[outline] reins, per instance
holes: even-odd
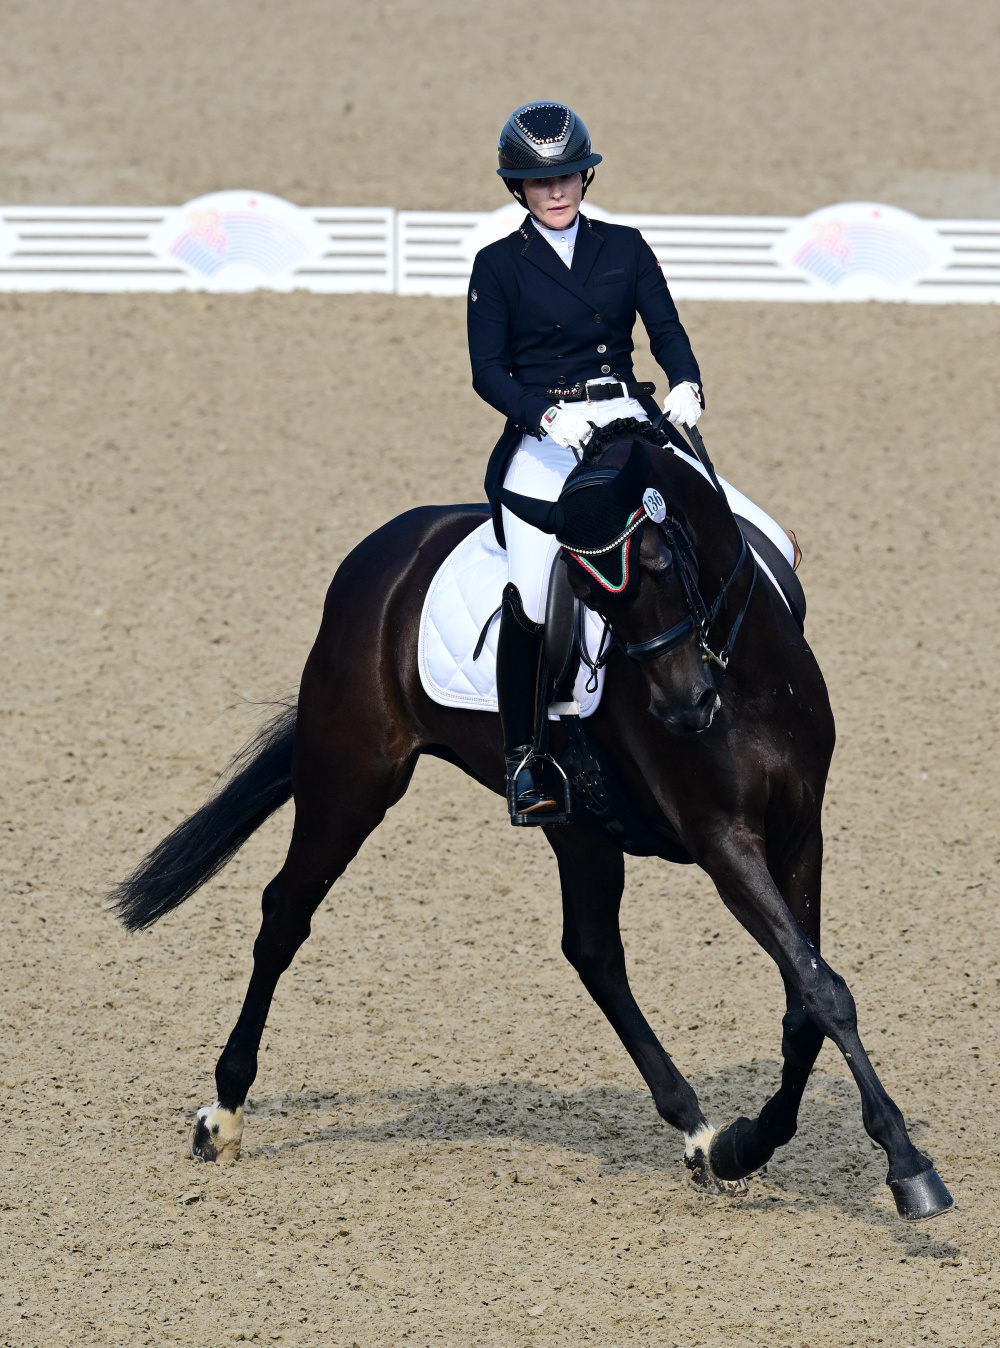
[[[596,690],[598,673],[607,663],[616,645],[629,658],[639,662],[655,659],[672,651],[692,634],[696,634],[703,661],[713,663],[725,671],[755,588],[758,572],[757,562],[733,513],[700,434],[695,427],[685,425],[684,429],[698,459],[740,533],[741,549],[738,559],[711,606],[707,605],[692,575],[690,560],[694,555],[694,545],[684,526],[670,516],[658,522],[657,526],[669,547],[683,586],[688,613],[678,623],[644,642],[631,643],[623,641],[606,618],[596,656],[591,657],[587,648],[581,605],[577,622],[577,639],[581,660],[590,673],[586,686],[588,693]],[[730,591],[741,572],[749,554],[752,564],[752,575],[746,596],[718,654],[709,645],[709,633],[727,600]],[[587,549],[585,556],[598,556],[613,550],[648,520],[649,516],[642,514],[628,524],[624,532],[611,543],[599,549]]]

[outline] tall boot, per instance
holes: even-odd
[[[542,628],[525,615],[517,587],[509,583],[503,591],[496,663],[497,689],[508,781],[531,750],[535,732],[535,718],[543,647]],[[530,814],[556,811],[560,808],[552,792],[545,787],[542,765],[529,762],[517,775],[514,813]]]

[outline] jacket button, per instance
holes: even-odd
[[[594,317],[595,323],[599,324],[603,324],[603,318],[598,312]]]
[[[601,366],[601,373],[606,375],[610,373],[611,369],[610,365],[605,364]]]
[[[602,355],[606,353],[607,348],[605,344],[599,344],[597,347],[597,353]]]
[[[557,382],[561,386],[565,385],[566,381],[566,376],[559,376]]]

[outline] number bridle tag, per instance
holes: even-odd
[[[663,497],[655,488],[649,487],[643,492],[642,503],[646,514],[653,522],[662,523],[666,516],[666,505]]]

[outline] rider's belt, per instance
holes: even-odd
[[[655,384],[651,382],[643,382],[639,383],[617,380],[610,382],[600,382],[595,380],[582,382],[566,387],[554,387],[546,390],[546,395],[554,400],[565,402],[595,401],[642,396],[651,397],[655,392]]]

